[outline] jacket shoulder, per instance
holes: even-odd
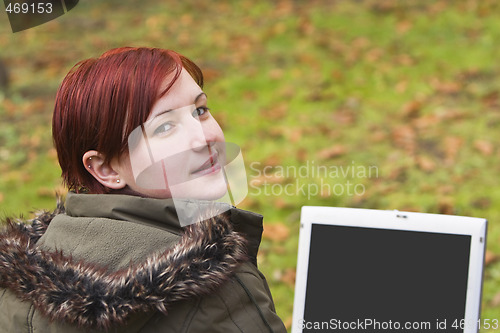
[[[126,268],[131,264],[136,264],[153,254],[174,247],[180,239],[180,235],[149,225],[105,218],[87,217],[75,217],[62,214],[55,216],[47,231],[36,244],[46,249],[52,251],[60,250],[76,259],[102,266],[111,272]]]
[[[239,332],[250,333],[263,332],[286,333],[286,329],[282,321],[276,313],[273,301],[266,281],[263,276],[253,264],[248,262],[241,265],[237,270],[235,275],[221,287],[217,293],[203,298],[200,302],[196,312],[192,317],[189,323],[187,332],[201,332],[208,331],[216,333],[233,332]]]
[[[181,301],[189,301],[215,293],[231,278],[238,266],[248,259],[245,249],[245,239],[233,231],[228,218],[221,216],[188,226],[175,246],[160,253],[154,253],[138,263],[111,273],[104,267],[68,256],[62,252],[47,250],[37,244],[28,225],[11,223],[6,232],[9,236],[0,239],[0,287],[10,289],[19,300],[34,304],[38,312],[52,322],[65,323],[82,328],[104,330],[125,325],[132,315],[139,313],[161,312],[165,315]]]

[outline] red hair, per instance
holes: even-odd
[[[74,66],[64,79],[57,93],[52,122],[52,132],[64,183],[72,190],[79,192],[85,189],[92,193],[105,193],[110,191],[95,179],[85,168],[82,161],[84,153],[90,150],[96,150],[104,155],[107,163],[127,151],[127,138],[132,131],[146,121],[155,102],[167,93],[179,76],[184,67],[199,86],[203,87],[203,75],[198,66],[187,58],[173,51],[153,48],[140,48],[124,47],[110,50],[99,57],[81,61]],[[160,90],[167,76],[173,77],[165,89]]]

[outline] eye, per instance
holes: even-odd
[[[210,109],[208,107],[204,106],[200,106],[195,109],[192,114],[194,118],[203,118],[204,116],[208,116],[209,112]]]
[[[154,130],[153,135],[162,135],[166,133],[172,129],[173,127],[173,125],[169,122],[165,122],[167,123],[164,123],[159,126]]]

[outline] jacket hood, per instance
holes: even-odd
[[[231,277],[237,266],[248,259],[245,237],[234,231],[229,219],[230,213],[220,215],[184,228],[179,243],[162,253],[149,256],[143,262],[109,274],[105,268],[81,261],[77,261],[61,252],[48,252],[37,246],[36,242],[45,232],[54,216],[64,212],[64,207],[60,204],[54,213],[42,213],[28,224],[7,220],[7,227],[0,236],[0,287],[11,289],[21,300],[31,302],[42,314],[51,320],[65,322],[82,327],[106,330],[116,325],[124,323],[131,313],[157,310],[167,315],[170,304],[175,302],[205,295],[213,292]]]

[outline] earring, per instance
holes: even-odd
[[[88,165],[88,168],[91,169],[92,168],[91,165]]]
[[[118,179],[117,178],[116,183],[120,183],[120,180]]]

